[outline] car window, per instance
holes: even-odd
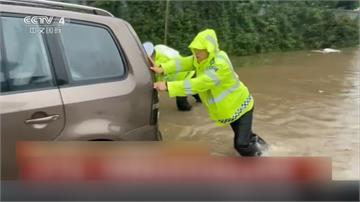
[[[3,39],[3,46],[2,48],[6,57],[1,66],[1,75],[0,77],[2,86],[1,89],[2,92],[23,90],[48,87],[54,85],[48,57],[43,38],[42,33],[34,33],[30,32],[29,27],[24,23],[23,18],[17,17],[3,17],[1,19],[1,28]]]
[[[123,76],[125,72],[124,64],[119,51],[109,31],[103,27],[73,23],[69,23],[63,27],[61,33],[62,42],[67,62],[68,70],[72,81],[85,81],[102,79],[113,78],[118,78]]]

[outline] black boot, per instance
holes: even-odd
[[[246,157],[261,156],[262,152],[261,151],[257,146],[256,148],[256,145],[250,143],[248,146],[238,147],[236,148],[239,154],[242,156]]]
[[[262,148],[267,149],[269,147],[267,142],[262,138],[254,133],[252,133],[252,136],[250,142],[254,142],[259,144]]]
[[[201,103],[201,100],[198,94],[193,94],[195,95],[192,95],[195,99],[197,103]]]
[[[185,97],[176,97],[176,101],[177,107],[179,111],[190,111],[192,107],[187,100],[187,99],[186,95]]]
[[[239,146],[236,148],[238,152],[239,152],[241,156],[260,156],[262,155],[264,151],[268,149],[268,145],[265,140],[255,134],[252,134],[252,136],[249,145],[245,146]]]

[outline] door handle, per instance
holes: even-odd
[[[55,114],[57,115],[52,115],[40,118],[31,119],[25,120],[25,124],[41,124],[51,122],[56,120],[61,116],[59,115]]]

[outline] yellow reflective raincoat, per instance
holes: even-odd
[[[217,38],[215,31],[211,29],[206,29],[198,34],[194,39],[189,46],[190,50],[197,49],[206,49],[210,56],[199,64],[194,56],[182,57],[176,58],[167,62],[160,64],[164,71],[164,75],[178,72],[195,70],[196,74],[196,78],[187,79],[180,81],[167,82],[169,97],[179,96],[183,96],[195,94],[199,94],[202,102],[204,104],[208,111],[210,118],[219,124],[219,125],[228,124],[236,120],[244,114],[252,109],[254,102],[252,97],[249,92],[248,88],[239,80],[237,75],[234,70],[229,58],[225,52],[220,50],[218,45]]]

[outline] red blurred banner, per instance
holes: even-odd
[[[95,142],[19,142],[17,146],[17,164],[20,170],[20,176],[21,180],[48,181],[62,180],[67,181],[99,180],[127,182],[131,181],[172,182],[221,182],[258,181],[330,181],[332,176],[331,167],[331,159],[323,157],[222,157],[210,156],[208,147],[202,145],[181,143],[177,144],[155,143],[141,143]]]

